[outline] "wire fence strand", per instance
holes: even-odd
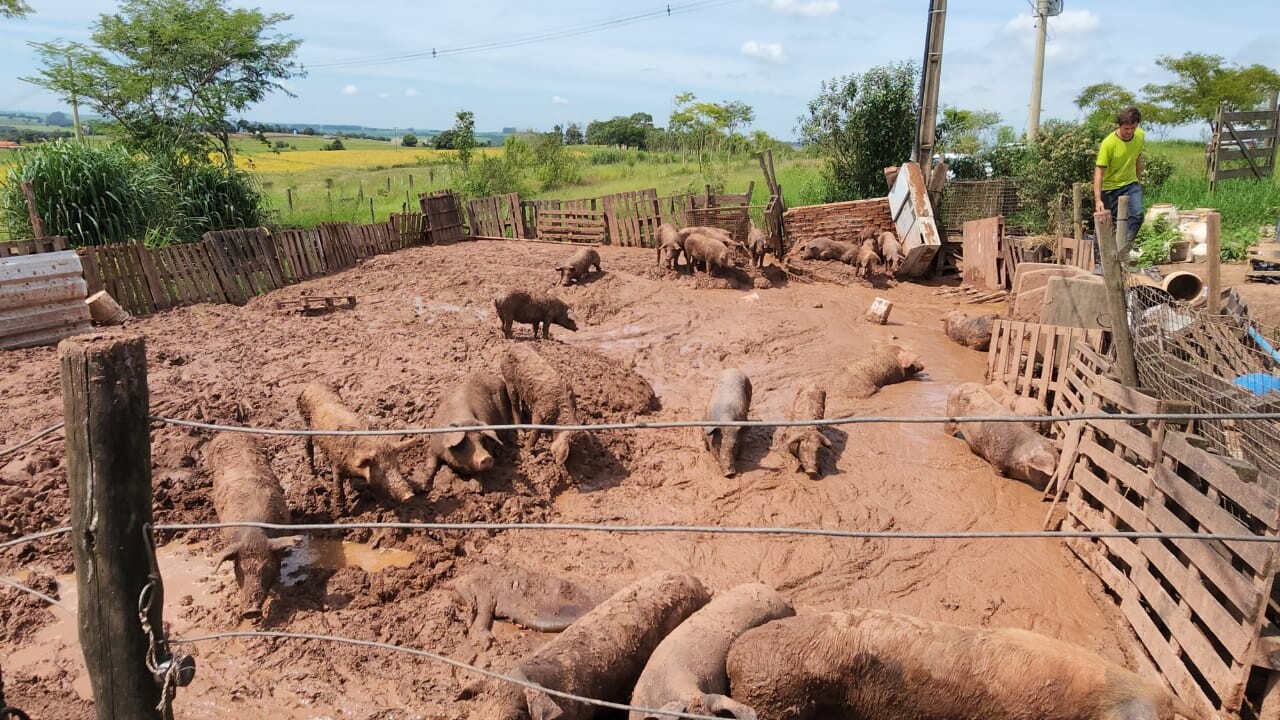
[[[1280,412],[1202,413],[1117,413],[1091,412],[1066,415],[1047,415],[1025,416],[1011,415],[979,416],[849,416],[836,418],[795,420],[684,420],[587,424],[507,424],[364,430],[331,430],[268,428],[210,423],[158,416],[148,416],[151,421],[178,426],[215,431],[281,436],[370,436],[425,435],[488,430],[498,431],[519,430],[597,432],[602,431],[715,427],[806,427],[890,423],[914,424],[1017,423],[1042,423],[1076,421],[1151,421],[1184,422],[1195,420],[1261,420],[1280,421]]]
[[[581,696],[545,687],[522,678],[518,678],[477,667],[437,653],[385,643],[331,635],[268,631],[231,631],[187,638],[170,638],[170,644],[192,644],[217,640],[254,637],[265,638],[314,640],[339,643],[403,653],[426,658],[497,680],[513,684],[566,700],[617,710],[692,720],[721,720],[717,717],[678,711],[634,706]]]
[[[38,440],[63,428],[66,422],[60,422],[38,432],[29,438],[11,447],[0,450],[0,458],[6,457],[38,441]]]
[[[67,526],[57,528],[43,531],[0,542],[0,550],[19,545],[28,543],[45,538],[70,533],[72,528]]]
[[[76,612],[60,601],[32,588],[7,577],[0,577],[0,585],[8,586],[33,596],[43,601],[49,605],[56,607],[60,609],[74,617]]]

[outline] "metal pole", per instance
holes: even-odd
[[[935,140],[941,65],[943,49],[946,9],[946,0],[931,0],[926,33],[924,58],[922,68],[920,114],[917,125],[917,135],[912,149],[911,159],[922,164],[926,169],[931,159]]]
[[[1032,83],[1027,131],[1027,142],[1034,142],[1038,133],[1041,104],[1042,88],[1048,14],[1048,0],[1037,0],[1036,6],[1037,24],[1037,39],[1033,67]]]

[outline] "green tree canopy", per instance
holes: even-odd
[[[1173,81],[1163,84],[1148,84],[1142,89],[1150,102],[1169,109],[1169,118],[1173,124],[1180,125],[1198,121],[1211,122],[1220,103],[1224,101],[1239,109],[1250,109],[1258,106],[1276,92],[1280,92],[1280,75],[1275,70],[1259,64],[1242,66],[1227,62],[1220,56],[1188,52],[1181,57],[1159,56],[1155,64],[1177,76]]]
[[[470,111],[462,110],[457,112],[453,127],[448,131],[451,135],[451,147],[458,152],[458,160],[464,169],[469,167],[472,153],[477,144],[474,131],[474,114]]]
[[[197,156],[213,151],[221,153],[229,167],[233,163],[228,116],[245,110],[277,90],[293,96],[281,82],[301,74],[293,57],[301,41],[274,32],[278,25],[292,17],[282,13],[266,14],[257,9],[227,9],[223,0],[124,0],[116,13],[101,15],[93,25],[92,46],[59,42],[32,43],[44,64],[36,76],[23,79],[69,99],[74,94],[95,111],[112,119],[122,141],[132,148],[154,153],[171,153]]]
[[[581,127],[576,123],[570,123],[564,133],[564,143],[567,145],[576,145],[585,143],[585,138]]]
[[[616,116],[608,120],[590,122],[587,127],[585,139],[588,144],[601,145],[616,145],[641,148],[647,147],[645,141],[648,129],[652,128],[652,117],[645,113],[636,113],[629,116]]]
[[[729,101],[722,103],[698,101],[694,93],[686,92],[675,97],[675,106],[669,118],[668,133],[688,139],[698,148],[699,163],[703,161],[705,151],[709,138],[723,136],[732,136],[736,128],[755,121],[754,108],[740,101]]]
[[[981,110],[967,110],[945,105],[942,112],[943,117],[937,126],[937,150],[941,152],[949,152],[973,154],[982,148],[982,135],[1000,122],[1000,116],[998,112]]]
[[[401,144],[406,147],[416,147],[419,141],[416,135],[407,132],[402,138]]]
[[[899,165],[909,157],[916,131],[918,70],[914,64],[898,63],[872,68],[862,75],[852,74],[823,82],[820,95],[808,103],[808,113],[797,118],[802,142],[817,149],[826,159],[827,201],[854,199],[884,195],[884,167]]]
[[[0,17],[11,18],[20,18],[32,12],[32,8],[22,0],[0,0]]]

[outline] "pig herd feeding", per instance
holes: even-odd
[[[653,574],[617,591],[516,569],[482,565],[463,571],[448,584],[455,600],[470,611],[464,660],[493,645],[492,622],[497,616],[554,637],[503,672],[547,689],[667,712],[775,718],[835,718],[891,720],[1160,719],[1195,716],[1167,690],[1083,649],[1026,631],[965,628],[879,610],[859,608],[827,613],[799,612],[781,592],[756,582],[713,593],[694,576],[670,572]],[[306,455],[314,475],[316,446],[329,465],[330,507],[335,520],[347,514],[346,488],[369,489],[393,504],[428,491],[442,463],[464,476],[484,473],[494,468],[496,447],[514,445],[515,433],[485,428],[436,433],[424,439],[322,434],[307,438]],[[575,425],[581,420],[572,386],[532,344],[507,342],[493,369],[473,371],[456,381],[439,401],[429,424],[437,428],[520,424]],[[261,445],[249,435],[226,433],[212,438],[205,450],[213,481],[213,503],[220,521],[288,524],[291,512]],[[963,422],[945,426],[948,436],[960,431],[969,448],[1001,474],[1042,489],[1057,465],[1056,448],[1031,423]],[[221,561],[233,561],[243,617],[260,617],[268,593],[280,575],[280,554],[292,541],[251,527],[225,531]],[[767,252],[764,234],[752,227],[746,243],[736,243],[725,230],[659,227],[658,259],[662,265],[721,273],[742,253],[758,268]],[[479,697],[474,716],[493,720],[593,718],[596,707],[494,679],[466,683],[459,697]],[[780,444],[792,471],[822,477],[821,453],[833,444],[818,426],[798,424],[826,417],[828,388],[808,380],[797,387]],[[844,396],[863,399],[924,370],[920,356],[898,345],[880,345],[840,368],[827,387]],[[549,340],[551,325],[578,331],[569,303],[543,290],[513,287],[493,300],[500,331],[509,340],[517,323],[531,325],[533,340]],[[818,238],[795,246],[789,254],[800,259],[836,260],[856,266],[859,276],[895,271],[903,258],[895,236],[865,234],[857,244]],[[966,383],[955,388],[946,402],[949,417],[1045,414],[1044,406],[995,386]],[[354,432],[370,428],[331,385],[312,381],[297,396],[297,408],[308,429]],[[752,381],[741,368],[726,368],[713,382],[702,419],[716,424],[748,420],[753,398]],[[703,450],[725,477],[734,476],[745,429],[731,424],[701,427]],[[990,344],[992,318],[947,314],[943,330],[950,339],[977,351]],[[563,287],[603,271],[596,249],[583,248],[554,268]],[[551,431],[547,446],[556,466],[567,472],[569,458],[585,449],[583,431]],[[426,468],[414,475],[401,469],[400,453],[415,442],[426,446]],[[519,450],[534,454],[547,431],[526,430]],[[632,711],[631,720],[663,716]]]

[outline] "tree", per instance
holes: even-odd
[[[797,119],[802,141],[818,150],[826,159],[827,200],[847,200],[884,195],[883,167],[899,165],[909,157],[914,138],[918,108],[915,91],[919,72],[913,64],[900,63],[874,67],[862,75],[852,74],[821,83],[821,95],[808,103],[808,112]]]
[[[45,119],[45,124],[60,127],[70,127],[73,123],[72,119],[64,113],[56,111],[49,114]]]
[[[127,147],[151,153],[195,157],[218,151],[228,166],[234,164],[227,118],[234,112],[241,112],[276,91],[294,96],[281,82],[301,74],[293,57],[301,41],[276,33],[276,27],[291,15],[225,7],[224,0],[123,0],[117,13],[100,15],[93,27],[92,46],[57,42],[33,43],[43,65],[36,76],[23,79],[68,99],[75,95],[95,111],[112,119]]]
[[[644,148],[647,130],[652,128],[652,117],[645,113],[636,113],[629,116],[616,116],[606,121],[593,121],[589,123],[586,132],[586,142],[593,145],[622,146]]]
[[[1273,93],[1280,92],[1280,73],[1259,63],[1246,67],[1228,63],[1220,56],[1188,52],[1181,57],[1161,56],[1155,61],[1159,67],[1176,75],[1177,79],[1165,84],[1148,84],[1142,89],[1150,102],[1168,108],[1170,124],[1181,125],[1197,121],[1211,123],[1219,104],[1224,101],[1239,109],[1251,109],[1257,107]]]
[[[453,130],[449,129],[436,134],[432,139],[432,147],[439,150],[451,150],[455,149],[454,142],[455,135]]]
[[[0,0],[0,17],[9,18],[21,18],[33,12],[30,6],[26,4],[23,0]]]
[[[570,123],[564,133],[564,143],[567,145],[574,145],[583,144],[585,140],[581,127],[576,123]]]
[[[944,105],[942,113],[943,119],[937,126],[937,151],[942,152],[950,152],[964,154],[975,154],[982,148],[982,134],[999,124],[1000,118],[999,113],[984,110],[972,111]]]
[[[459,161],[465,170],[469,166],[473,149],[477,146],[474,130],[474,114],[470,111],[457,111],[455,122],[450,131],[452,135],[452,148],[457,151]]]
[[[1127,107],[1138,107],[1145,124],[1152,125],[1165,125],[1176,124],[1169,109],[1138,98],[1133,92],[1115,83],[1103,82],[1090,85],[1081,90],[1075,100],[1076,106],[1086,113],[1085,122],[1091,126],[1109,131],[1114,127],[1116,116]]]
[[[307,127],[301,130],[301,134],[309,136],[314,136],[316,133],[316,129],[309,127]]]
[[[403,136],[401,144],[406,147],[416,147],[419,141],[415,134],[408,133]]]
[[[731,101],[723,103],[699,102],[693,93],[688,92],[678,95],[675,99],[675,106],[669,119],[669,132],[684,137],[698,148],[699,165],[703,163],[705,151],[709,140],[714,138],[718,141],[732,134],[737,127],[752,122],[754,118],[754,111],[750,106],[738,101]]]

